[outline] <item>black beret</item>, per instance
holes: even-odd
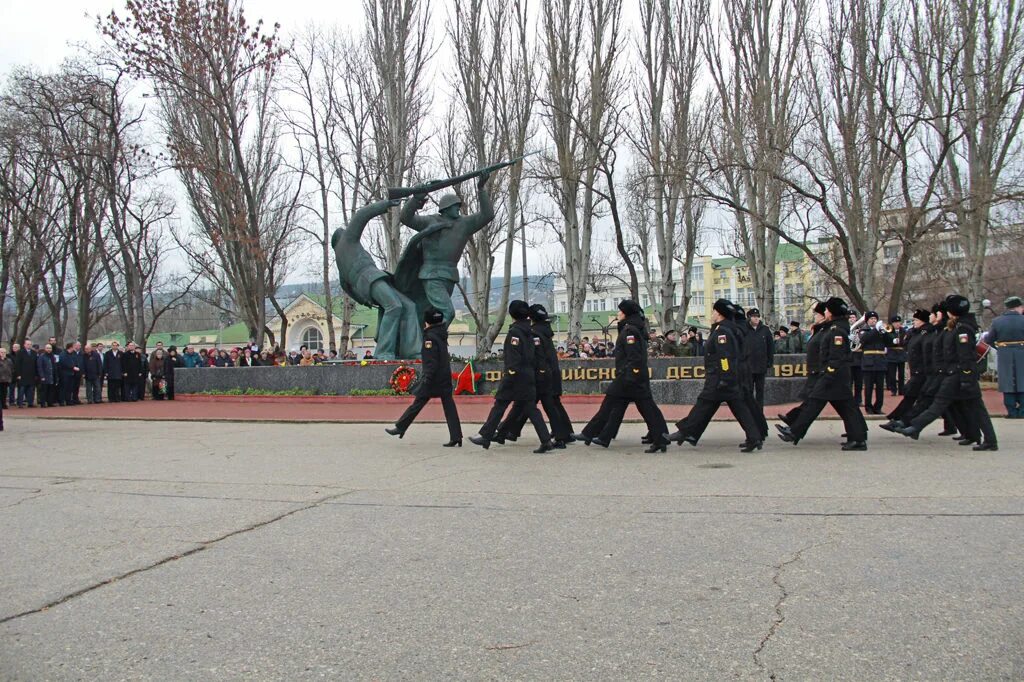
[[[516,320],[523,320],[528,318],[530,314],[530,308],[527,302],[520,300],[514,300],[509,305],[508,311],[511,317]]]
[[[947,311],[953,315],[959,316],[967,314],[970,312],[970,301],[964,296],[956,294],[952,294],[946,298],[945,302]]]
[[[873,311],[868,311],[865,316],[865,319],[876,318],[874,319],[879,319],[879,316],[877,312]]]
[[[673,334],[677,333],[676,330],[672,329],[665,331],[665,335],[668,336],[669,334]]]
[[[542,304],[535,304],[529,307],[530,314],[530,318],[538,322],[547,322],[551,320],[545,308]]]
[[[894,315],[889,319],[890,323],[901,322],[903,321],[900,315]]]
[[[424,314],[424,322],[433,325],[442,323],[444,319],[443,313],[439,310],[433,307],[429,307]]]
[[[844,300],[838,297],[830,297],[825,303],[826,310],[836,317],[850,314],[850,310]]]
[[[733,314],[734,309],[730,301],[721,297],[713,303],[713,310],[714,310],[726,318],[731,318]]]
[[[626,315],[629,316],[638,315],[642,315],[643,311],[641,307],[634,301],[630,299],[623,299],[618,306],[618,309]]]
[[[1004,306],[1008,309],[1024,306],[1024,301],[1018,296],[1011,296],[1004,301]]]
[[[796,320],[792,320],[789,322],[790,326],[800,327],[800,322]]]
[[[824,301],[820,301],[814,306],[813,311],[818,314],[824,315],[826,308]]]
[[[737,304],[733,304],[733,319],[737,321],[741,321],[745,319],[746,316],[745,309],[741,306]]]
[[[760,313],[759,309],[755,307],[748,310],[746,314],[747,318],[756,316],[760,318]]]
[[[781,333],[786,333],[788,336],[789,331],[790,330],[786,327],[780,327],[778,331],[781,335]]]
[[[929,311],[924,309],[917,309],[913,315],[913,318],[921,321],[926,323],[929,322]]]

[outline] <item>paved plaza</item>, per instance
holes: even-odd
[[[576,446],[553,455],[532,455],[533,438],[505,447],[442,449],[444,426],[418,425],[402,440],[386,437],[381,425],[163,422],[16,418],[0,439],[0,679],[348,679],[375,680],[510,679],[1009,679],[1024,679],[1024,423],[997,419],[1001,451],[978,454],[932,435],[916,443],[873,428],[868,453],[839,453],[840,422],[821,422],[797,448],[774,440],[760,454],[739,454],[737,426],[716,421],[699,448],[674,448],[666,455],[641,455],[642,424],[627,424],[609,451]]]

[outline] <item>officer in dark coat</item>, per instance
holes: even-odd
[[[617,433],[629,404],[635,403],[647,426],[652,442],[645,452],[665,452],[668,444],[667,427],[663,414],[654,401],[650,386],[648,363],[647,328],[642,308],[634,301],[626,299],[618,305],[618,336],[614,347],[615,374],[599,410],[583,430],[581,436],[588,446],[591,442],[606,448]]]
[[[744,342],[744,357],[752,377],[755,398],[758,405],[763,409],[764,403],[765,376],[774,369],[774,340],[771,330],[761,322],[760,311],[756,308],[751,308],[746,314],[749,329]],[[802,347],[800,352],[805,352]]]
[[[878,326],[879,319],[877,312],[869,311],[866,315],[866,325],[858,331],[861,343],[861,366],[864,390],[864,404],[865,412],[872,414],[881,414],[884,402],[885,382],[888,370],[887,356],[887,348],[889,344],[888,334]]]
[[[111,349],[106,352],[104,358],[103,369],[104,377],[106,378],[108,387],[108,402],[121,402],[124,398],[123,390],[124,382],[124,355],[121,350],[117,341],[111,343]]]
[[[81,371],[78,357],[74,350],[74,344],[68,343],[58,360],[59,378],[59,405],[74,405],[78,396],[74,393],[77,387],[77,376]]]
[[[965,445],[984,438],[973,449],[979,451],[998,450],[994,429],[983,401],[980,386],[981,365],[977,362],[976,351],[979,327],[974,314],[970,312],[970,301],[957,293],[946,297],[945,310],[953,323],[947,326],[947,331],[941,338],[943,353],[943,380],[931,405],[905,428],[896,431],[916,440],[924,428],[950,408],[954,408],[954,418],[959,415],[961,432],[967,437],[960,442]]]
[[[175,370],[184,367],[184,363],[183,359],[178,353],[176,345],[170,345],[164,359],[164,377],[166,384],[166,400],[175,400]]]
[[[37,354],[33,348],[30,339],[25,339],[21,349],[14,357],[14,378],[17,385],[17,406],[22,407],[27,406],[31,408],[35,407],[36,388],[38,381]],[[39,403],[43,402],[43,396],[39,395]]]
[[[139,356],[135,351],[134,343],[129,343],[126,350],[123,354],[121,364],[123,372],[124,391],[124,400],[127,402],[134,402],[139,400],[139,379],[142,375],[141,360]]]
[[[537,355],[535,370],[537,397],[550,423],[555,449],[564,449],[567,443],[574,441],[571,421],[561,401],[562,389],[561,372],[556,349],[553,340],[554,333],[551,327],[550,318],[544,306],[540,304],[530,305],[531,330],[534,335],[534,344]],[[506,440],[516,441],[520,435],[527,418],[525,414],[513,411],[499,427],[494,440],[502,444]]]
[[[517,300],[510,303],[508,311],[514,321],[507,333],[503,348],[504,374],[497,391],[494,404],[487,420],[481,428],[478,436],[471,437],[470,441],[487,449],[494,438],[498,426],[510,404],[522,411],[532,423],[541,441],[541,446],[533,452],[540,454],[553,450],[550,433],[536,405],[537,399],[534,368],[537,358],[529,317],[529,306],[525,301]]]
[[[825,304],[823,300],[816,304],[813,310],[814,320],[811,330],[811,335],[805,344],[805,352],[808,356],[807,360],[808,374],[804,384],[798,396],[802,402],[787,412],[779,415],[779,419],[789,426],[795,422],[821,373],[820,368],[817,372],[811,369],[813,356],[815,366],[820,366],[819,360],[821,353],[820,343],[822,336],[831,324],[825,320]]]
[[[104,357],[95,346],[89,345],[86,348],[83,358],[83,373],[85,377],[87,403],[92,404],[98,404],[102,402],[103,366]]]
[[[39,384],[39,407],[53,407],[58,405],[58,380],[57,359],[53,352],[52,344],[46,344],[42,353],[36,355],[36,372]]]
[[[796,444],[806,435],[807,431],[826,404],[831,404],[844,422],[848,440],[840,448],[845,451],[867,449],[867,425],[852,396],[850,371],[852,359],[850,339],[849,310],[843,299],[832,297],[825,302],[825,317],[829,325],[827,330],[821,335],[813,354],[808,348],[808,371],[818,376],[797,418],[791,426],[777,426],[781,440]]]
[[[919,397],[928,378],[926,369],[925,342],[931,330],[929,310],[919,309],[914,313],[912,327],[904,336],[900,343],[902,352],[906,355],[910,369],[910,379],[903,387],[903,398],[894,410],[887,415],[889,422],[880,426],[886,430],[893,431],[904,424],[897,424],[911,409]]]
[[[907,346],[909,342],[909,330],[904,327],[902,318],[898,315],[894,315],[890,319],[891,330],[888,334],[888,343],[886,356],[887,362],[887,388],[893,396],[903,395],[905,388],[905,374],[908,357]]]
[[[463,437],[459,416],[453,396],[450,356],[448,346],[448,335],[443,313],[438,309],[431,307],[425,311],[424,320],[425,324],[421,351],[422,365],[421,370],[422,374],[420,382],[413,391],[414,401],[398,420],[393,428],[386,429],[387,433],[402,438],[425,405],[433,398],[440,398],[449,431],[450,440],[442,447],[461,447]]]
[[[997,364],[999,391],[1003,393],[1008,419],[1024,419],[1024,302],[1020,297],[1014,296],[1004,300],[1006,311],[992,322],[991,328],[985,337],[986,341],[995,347]]]
[[[927,378],[922,388],[921,395],[911,410],[904,415],[896,425],[901,428],[905,427],[932,405],[947,375],[946,344],[946,337],[950,332],[944,299],[932,307],[931,323],[932,331],[926,335],[922,345]],[[958,409],[951,403],[943,413],[943,430],[938,434],[942,436],[952,436],[961,440],[975,441]]]
[[[685,441],[695,446],[723,401],[727,404],[745,432],[746,439],[740,446],[742,452],[750,452],[763,446],[763,436],[744,398],[740,365],[743,351],[738,331],[731,321],[737,309],[727,300],[719,299],[714,303],[711,318],[713,323],[705,347],[705,384],[689,414],[676,424],[677,431],[668,437],[680,444]]]

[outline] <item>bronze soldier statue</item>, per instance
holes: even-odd
[[[380,312],[374,356],[383,360],[419,358],[422,337],[416,305],[395,287],[389,274],[379,269],[370,255],[360,244],[361,235],[369,221],[399,204],[398,200],[382,200],[367,205],[355,212],[346,228],[340,228],[334,232],[331,242],[336,258],[341,286],[346,293],[362,305],[377,307]]]
[[[494,211],[486,185],[490,175],[487,171],[477,175],[479,212],[471,215],[461,215],[462,201],[454,194],[447,194],[438,202],[438,213],[430,217],[417,216],[417,211],[425,205],[428,196],[424,193],[418,193],[408,200],[403,208],[400,219],[403,224],[418,232],[410,241],[400,259],[396,271],[400,279],[398,286],[423,309],[431,305],[442,312],[446,326],[454,317],[454,308],[450,298],[459,279],[458,263],[467,243],[473,235],[486,227],[494,219]]]

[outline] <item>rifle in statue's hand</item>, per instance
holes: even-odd
[[[390,200],[402,199],[419,194],[425,195],[436,191],[457,185],[461,183],[486,174],[491,174],[496,171],[510,166],[526,158],[540,152],[533,152],[511,160],[505,161],[458,176],[441,180],[432,180],[416,186],[410,187],[388,188],[386,197]]]

